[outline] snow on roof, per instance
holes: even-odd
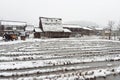
[[[99,27],[94,29],[98,30],[103,30],[103,28]]]
[[[40,24],[42,25],[43,31],[48,32],[63,32],[64,31],[63,28],[62,23],[62,19],[60,18],[51,18],[41,17],[40,20]]]
[[[34,27],[30,26],[31,27],[28,26],[24,29],[27,31],[33,31],[34,29]]]
[[[42,32],[42,31],[39,27],[35,27],[34,31],[35,29],[35,32]]]
[[[63,27],[72,28],[83,28],[81,26],[77,25],[63,25]]]
[[[64,32],[72,32],[68,29],[64,29]]]
[[[87,27],[81,27],[84,29],[89,30],[93,30]]]
[[[111,32],[106,30],[105,33],[109,33]]]
[[[63,25],[63,27],[68,28],[80,28],[88,30],[93,30],[87,27],[83,27],[79,25]]]
[[[63,32],[64,31],[62,25],[44,25],[43,23],[43,29],[46,33],[47,31],[50,32],[48,31],[57,32]]]
[[[2,20],[0,22],[1,25],[11,25],[22,26],[26,26],[27,23],[25,22],[14,21],[10,21]]]

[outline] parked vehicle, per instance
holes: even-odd
[[[12,32],[7,32],[3,34],[3,40],[8,41],[9,41],[12,40],[10,41],[17,40],[18,40],[18,33]]]

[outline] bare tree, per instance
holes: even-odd
[[[117,27],[117,37],[120,41],[120,36],[119,38],[120,34],[120,22],[119,20]]]
[[[117,27],[117,28],[120,32],[120,22],[119,20]]]
[[[108,22],[109,30],[109,41],[111,38],[112,30],[115,23],[114,21],[110,21]]]

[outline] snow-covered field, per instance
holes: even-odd
[[[24,41],[20,40],[16,41],[3,42],[5,41],[0,40],[0,80],[90,80],[94,80],[98,77],[102,77],[104,78],[109,75],[115,74],[119,74],[120,72],[120,41],[107,40],[103,39],[99,39],[99,37],[92,36],[92,37],[72,38],[68,38],[48,39],[28,39]]]

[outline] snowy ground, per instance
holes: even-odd
[[[107,40],[103,39],[99,39],[99,37],[93,36],[91,37],[72,38],[50,39],[28,39],[24,41],[20,40],[14,41],[4,42],[1,38],[0,43],[0,80],[81,80],[96,79],[96,77],[105,77],[112,74],[116,74],[120,73],[120,46],[120,41]]]

